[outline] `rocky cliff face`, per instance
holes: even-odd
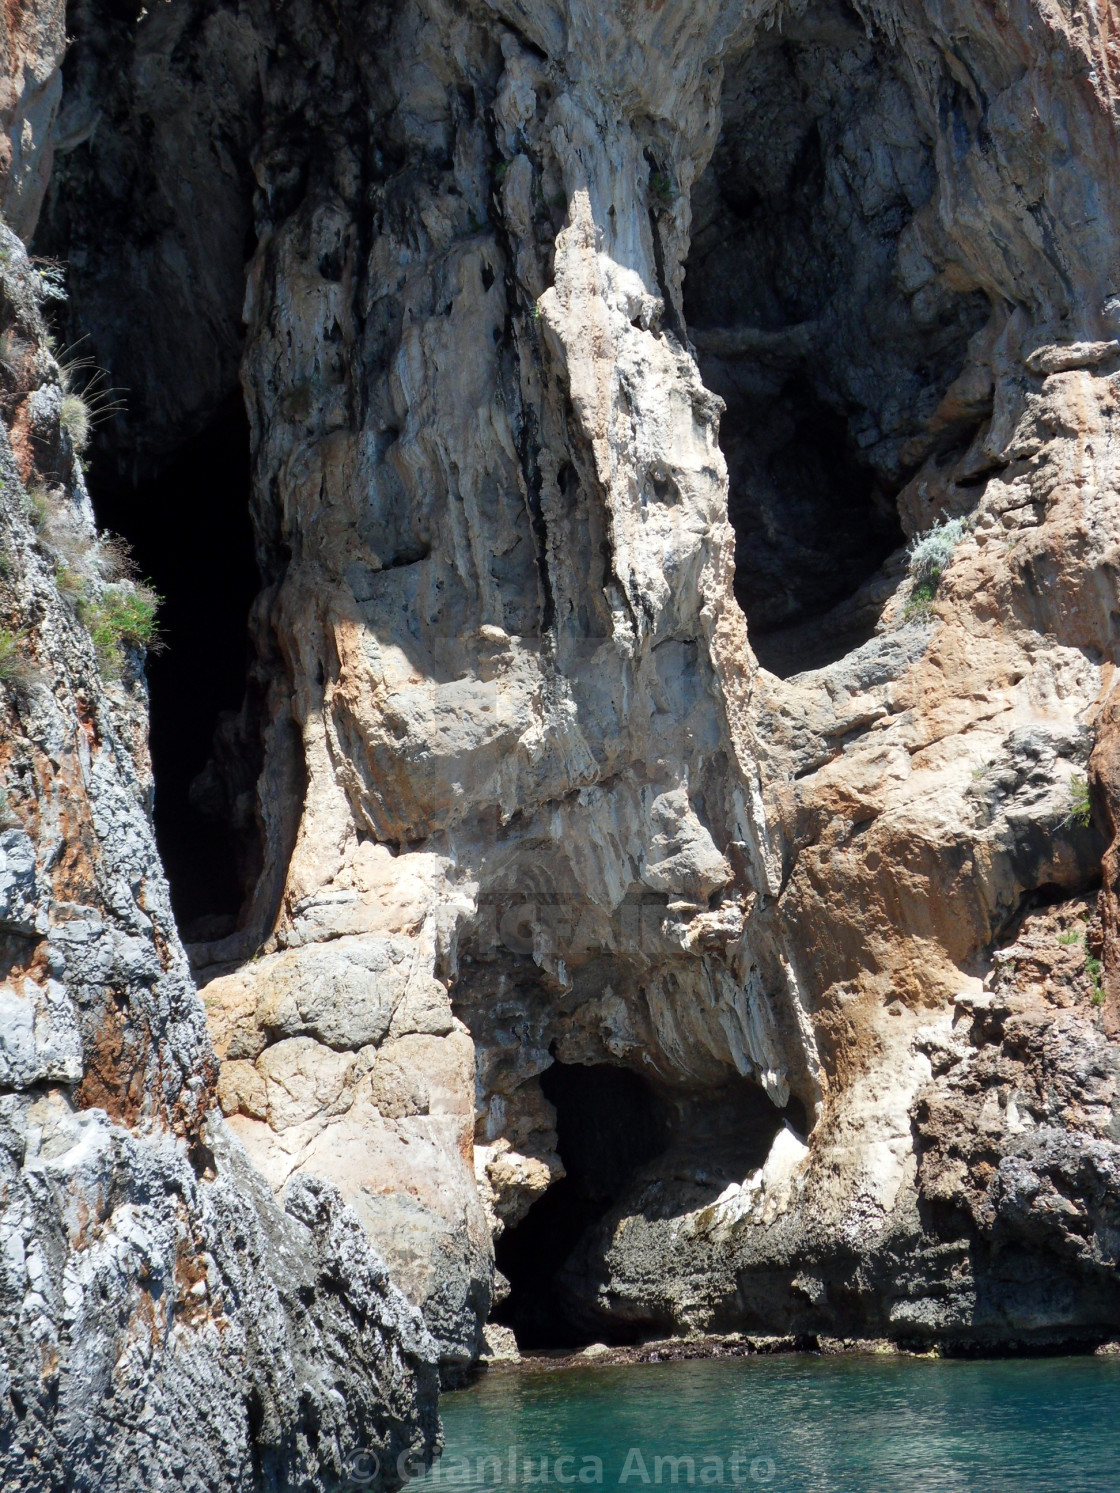
[[[446,1373],[470,1363],[494,1309],[528,1341],[741,1327],[952,1342],[1094,1341],[1117,1330],[1117,784],[1113,682],[1120,524],[1112,433],[1120,340],[1111,12],[950,5],[473,3],[213,5],[177,1],[150,14],[79,6],[42,245],[70,260],[71,319],[131,395],[115,458],[158,460],[227,394],[237,353],[251,430],[253,517],[261,576],[244,707],[224,718],[194,800],[235,830],[245,895],[236,926],[191,935],[230,1130],[277,1193],[304,1175],[334,1182],[435,1336]],[[513,1293],[495,1306],[491,1238]]]
[[[397,1456],[429,1453],[437,1436],[435,1345],[332,1187],[303,1177],[278,1201],[223,1122],[216,1099],[217,1065],[174,921],[149,821],[152,794],[141,642],[147,593],[130,578],[120,543],[96,532],[80,458],[89,413],[48,332],[43,309],[59,291],[58,267],[34,260],[7,226],[0,230],[0,755],[0,954],[0,1483],[25,1490],[334,1488],[356,1456],[379,1457],[393,1486]],[[36,17],[7,33],[11,86],[25,85],[13,108],[4,212],[28,231],[38,210],[51,111],[57,98],[61,16]]]

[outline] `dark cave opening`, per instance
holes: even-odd
[[[723,447],[729,470],[729,517],[736,534],[735,593],[748,619],[752,645],[762,665],[782,677],[839,659],[870,636],[878,616],[874,594],[864,600],[859,591],[905,541],[891,492],[854,452],[844,417],[822,400],[804,373],[794,373],[761,406],[742,386],[742,370],[713,370],[709,362],[705,371],[727,403]]]
[[[636,1072],[609,1065],[568,1065],[557,1061],[540,1077],[541,1088],[557,1112],[558,1152],[567,1175],[553,1184],[517,1227],[507,1229],[496,1242],[496,1265],[510,1282],[510,1294],[495,1312],[495,1320],[513,1328],[522,1349],[580,1346],[587,1338],[569,1316],[557,1277],[572,1251],[620,1195],[636,1170],[666,1150],[671,1138],[669,1118],[646,1079]]]
[[[239,393],[228,397],[202,431],[176,449],[150,474],[135,480],[112,472],[108,461],[94,462],[90,485],[99,524],[128,540],[137,567],[164,599],[159,615],[161,647],[149,656],[150,746],[155,785],[154,814],[155,830],[179,927],[213,937],[232,929],[245,892],[238,869],[241,851],[228,818],[205,816],[191,800],[191,784],[207,764],[220,714],[240,708],[245,691],[249,648],[247,627],[249,608],[260,587],[249,509],[250,461],[248,420]]]
[[[638,1202],[645,1182],[657,1192],[657,1207],[681,1213],[711,1203],[731,1182],[741,1182],[764,1162],[774,1138],[786,1120],[804,1135],[808,1121],[803,1105],[795,1098],[780,1112],[757,1086],[741,1079],[701,1092],[675,1090],[651,1082],[642,1074],[612,1065],[571,1065],[556,1061],[540,1076],[541,1089],[556,1111],[557,1149],[566,1172],[496,1244],[496,1265],[509,1282],[509,1294],[494,1311],[494,1320],[513,1329],[522,1350],[574,1349],[596,1340],[617,1344],[630,1344],[669,1328],[650,1316],[603,1312],[591,1301],[587,1283],[596,1274],[597,1228],[625,1197]]]
[[[905,567],[896,497],[931,449],[929,421],[966,356],[968,340],[988,317],[988,300],[938,268],[945,250],[928,207],[938,184],[933,143],[915,111],[904,60],[869,31],[843,0],[816,0],[726,66],[721,135],[711,160],[692,192],[693,231],[684,284],[686,316],[704,380],[727,404],[719,435],[729,472],[729,516],[736,532],[736,590],[760,663],[782,677],[832,662],[869,638]]]

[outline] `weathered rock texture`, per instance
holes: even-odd
[[[216,399],[231,344],[231,238],[249,161],[256,184],[241,374],[252,427],[254,516],[264,586],[251,616],[255,656],[244,710],[224,725],[199,795],[241,828],[250,875],[238,933],[191,952],[204,980],[229,1125],[276,1189],[301,1173],[337,1183],[435,1335],[449,1370],[470,1362],[492,1299],[491,1232],[512,1270],[536,1209],[567,1195],[584,1211],[551,1283],[564,1331],[598,1336],[738,1327],[974,1341],[1101,1337],[1115,1331],[1117,850],[1104,856],[1101,991],[1077,922],[1120,816],[1112,705],[1120,512],[1113,431],[1120,340],[1111,11],[888,4],[593,3],[589,0],[194,6],[176,0],[127,29],[94,6],[81,10],[69,111],[103,121],[65,159],[44,241],[71,258],[75,317],[121,384],[136,384],[165,445]],[[610,1191],[565,1149],[567,1070],[606,1066],[643,1075],[654,1140]],[[902,544],[946,516],[968,521],[932,600],[914,593]],[[206,312],[185,328],[191,376],[176,396],[178,306],[197,294]],[[1070,812],[1098,727],[1091,825]],[[156,185],[163,217],[157,237],[129,227]],[[184,180],[229,207],[200,222]],[[103,236],[94,206],[107,191],[121,214]]]
[[[0,758],[4,778],[0,862],[0,1481],[5,1490],[234,1490],[338,1487],[361,1452],[380,1457],[386,1486],[397,1486],[396,1457],[429,1453],[437,1434],[435,1345],[334,1189],[313,1178],[298,1178],[280,1204],[222,1121],[216,1100],[217,1065],[172,913],[148,818],[151,795],[142,658],[133,648],[95,650],[88,628],[120,563],[119,547],[98,539],[73,436],[80,423],[49,343],[39,304],[52,286],[8,228],[0,228],[0,614]]]

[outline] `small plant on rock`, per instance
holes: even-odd
[[[11,372],[17,370],[27,351],[27,345],[24,339],[20,337],[15,328],[7,328],[0,336],[0,363]]]
[[[144,584],[123,584],[106,587],[99,598],[86,604],[83,614],[103,668],[110,676],[121,672],[124,648],[152,650],[158,646],[157,613],[163,599],[150,587]]]
[[[1099,1007],[1104,1004],[1105,997],[1101,980],[1102,965],[1100,959],[1088,954],[1085,967],[1090,981],[1090,999],[1092,1004]]]
[[[86,580],[75,567],[62,562],[55,570],[55,581],[60,594],[66,598],[75,601],[81,601],[86,593]]]
[[[83,339],[77,343],[57,353],[63,394],[60,413],[60,423],[70,436],[74,451],[80,455],[87,447],[96,426],[125,407],[120,395],[123,391],[110,387],[108,374],[90,357],[76,355]]]
[[[965,525],[962,519],[950,519],[942,521],[912,541],[909,551],[909,570],[911,581],[911,590],[903,612],[905,620],[916,618],[923,619],[931,616],[933,600],[939,583],[965,530]]]
[[[93,421],[90,409],[82,395],[75,393],[67,393],[62,398],[60,412],[60,423],[69,435],[74,449],[79,452],[85,449],[92,435]]]
[[[40,302],[54,302],[65,303],[67,298],[65,266],[56,260],[35,256],[31,260],[34,275],[33,284],[36,297]]]
[[[47,489],[41,486],[34,486],[26,492],[25,511],[28,519],[35,530],[41,532],[47,528],[55,511],[56,503]]]
[[[1073,773],[1069,783],[1068,794],[1068,812],[1063,823],[1067,825],[1076,825],[1083,828],[1089,827],[1091,820],[1091,804],[1089,784],[1085,776]]]
[[[662,171],[655,171],[650,174],[649,185],[650,197],[655,204],[665,209],[671,208],[676,202],[679,195],[671,176],[667,173]]]
[[[105,581],[113,581],[137,578],[137,569],[131,555],[131,547],[125,539],[108,531],[103,531],[97,538],[94,551],[93,560],[98,574]]]

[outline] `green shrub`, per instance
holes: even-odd
[[[934,582],[924,581],[912,587],[910,593],[903,609],[903,617],[905,621],[929,619],[933,614],[933,600],[936,587]]]
[[[109,585],[100,598],[87,604],[82,611],[103,669],[112,674],[120,672],[124,647],[151,650],[158,642],[157,613],[163,599],[149,585]]]
[[[1068,812],[1063,824],[1087,828],[1091,822],[1091,805],[1089,783],[1083,775],[1073,774],[1068,785]]]
[[[670,208],[675,204],[679,194],[671,177],[666,172],[656,171],[651,173],[649,180],[649,189],[651,198],[661,207]]]

